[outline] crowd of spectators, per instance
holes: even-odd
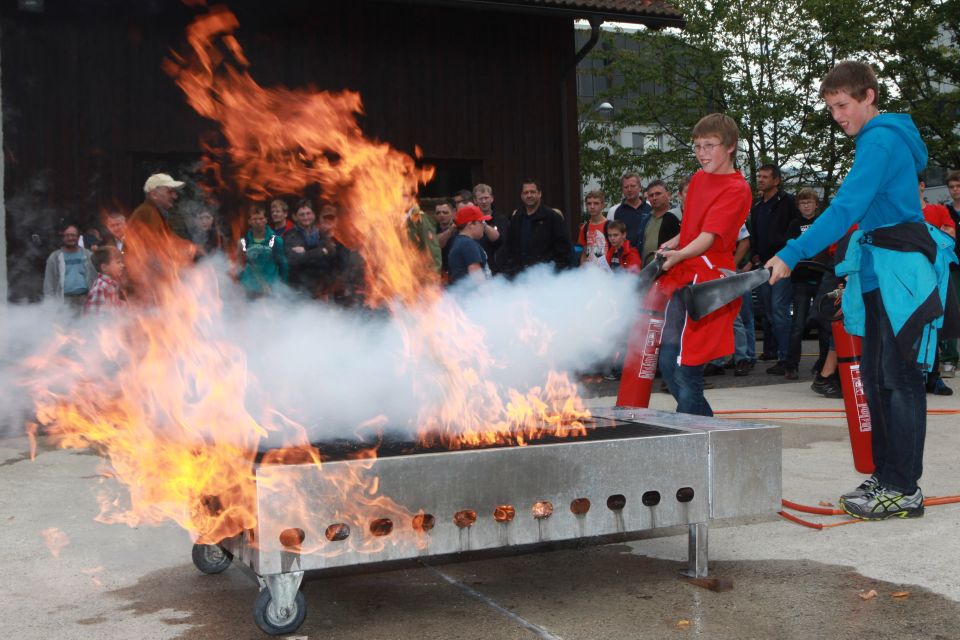
[[[91,313],[125,305],[126,292],[137,287],[127,281],[123,263],[130,227],[171,234],[188,242],[196,259],[224,251],[233,263],[231,274],[250,299],[272,295],[281,283],[312,298],[351,307],[364,303],[364,261],[359,253],[341,243],[337,226],[342,212],[336,203],[303,199],[294,202],[281,197],[247,206],[233,246],[219,219],[216,202],[192,207],[188,215],[174,214],[181,183],[166,174],[154,174],[144,184],[145,200],[128,218],[114,209],[103,214],[103,230],[92,228],[81,234],[80,225],[67,221],[61,226],[61,246],[47,257],[43,286],[44,296],[63,300],[78,312]],[[590,190],[584,198],[585,221],[574,227],[561,211],[546,204],[540,181],[529,177],[519,184],[519,205],[507,211],[496,207],[493,189],[484,183],[443,198],[411,199],[403,221],[414,246],[424,253],[444,286],[479,286],[497,274],[510,278],[535,265],[548,264],[557,270],[576,267],[635,272],[651,262],[660,246],[679,232],[687,181],[679,185],[676,202],[666,182],[654,179],[644,188],[638,175],[630,173],[621,177],[622,200],[606,208],[604,193]],[[758,361],[772,361],[765,373],[798,380],[802,341],[812,326],[817,335],[818,355],[812,370],[814,391],[829,397],[842,396],[831,335],[832,305],[827,295],[843,285],[832,276],[833,247],[785,279],[746,295],[735,323],[735,353],[707,365],[703,374],[748,376]],[[735,261],[739,272],[757,268],[812,225],[820,212],[819,195],[809,187],[792,194],[783,189],[781,170],[768,163],[757,169],[757,196],[738,238]],[[926,204],[922,179],[919,184],[919,197],[926,221],[954,237],[960,220],[960,171],[949,174],[950,205]],[[938,361],[927,382],[930,393],[952,394],[942,379],[954,377],[958,359],[956,340],[941,342]],[[763,347],[757,356],[754,312],[759,312]],[[953,286],[960,292],[960,273],[951,273]]]

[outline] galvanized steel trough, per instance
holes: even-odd
[[[257,527],[215,546],[196,545],[193,561],[207,573],[222,571],[232,560],[252,571],[262,587],[254,611],[258,625],[269,634],[291,633],[302,623],[306,605],[299,588],[305,571],[342,569],[364,565],[396,566],[405,562],[453,560],[486,552],[527,550],[565,541],[609,542],[654,529],[679,525],[688,525],[688,576],[707,576],[707,533],[710,520],[777,512],[781,498],[781,435],[778,427],[642,409],[615,409],[595,414],[588,436],[545,440],[527,445],[438,452],[404,452],[402,447],[384,451],[368,470],[350,469],[349,465],[370,466],[371,461],[346,460],[323,463],[322,472],[307,464],[273,465],[257,468],[258,481],[282,479],[300,493],[286,501],[266,492],[259,498]],[[338,494],[329,479],[349,473],[378,477],[380,494],[403,506],[411,516],[371,517],[369,522],[346,523],[342,514],[350,513],[352,505],[337,504]]]

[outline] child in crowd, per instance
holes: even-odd
[[[772,283],[788,276],[799,261],[815,255],[843,236],[854,223],[859,223],[834,271],[848,278],[842,302],[845,326],[850,334],[863,336],[860,371],[870,415],[874,475],[840,498],[841,509],[858,518],[876,520],[894,517],[918,517],[924,514],[923,495],[919,486],[926,429],[926,398],[923,373],[932,366],[938,330],[942,325],[949,264],[956,260],[953,238],[925,223],[918,202],[916,176],[927,164],[927,150],[910,115],[878,112],[879,85],[872,69],[862,62],[844,61],[835,66],[823,79],[819,92],[832,116],[848,136],[856,137],[856,153],[853,165],[830,206],[804,234],[789,241],[768,263]]]
[[[421,208],[414,191],[404,193],[403,202],[404,213],[403,222],[406,228],[407,235],[416,251],[429,260],[434,273],[440,274],[442,265],[441,246],[438,241],[436,223],[435,219],[424,212]]]
[[[97,248],[90,259],[99,273],[88,294],[83,310],[85,315],[102,313],[124,308],[126,304],[126,298],[122,285],[124,273],[123,255],[115,246],[106,245]]]
[[[946,379],[955,377],[960,354],[958,350],[958,340],[954,338],[945,340],[941,343],[941,376]],[[949,173],[946,180],[950,199],[946,207],[955,227],[960,230],[960,170],[955,170]],[[960,241],[955,245],[955,252],[958,258],[958,263],[951,264],[951,284],[956,295],[960,298]]]
[[[287,202],[279,197],[270,202],[270,225],[274,232],[281,237],[295,226],[288,216],[289,208]]]
[[[240,239],[238,255],[242,268],[238,278],[249,298],[256,298],[270,294],[277,281],[287,282],[288,276],[288,263],[285,256],[283,239],[271,228],[267,224],[266,211],[262,205],[252,205],[248,212],[248,230],[244,237]]]
[[[440,271],[442,278],[447,279],[449,271],[449,253],[451,246],[451,240],[458,234],[457,229],[454,223],[454,216],[456,209],[456,205],[453,199],[447,198],[435,205],[434,216],[436,223],[436,240],[441,252],[441,262]]]
[[[694,153],[701,167],[691,178],[684,204],[684,211],[679,234],[665,243],[660,250],[665,257],[663,268],[666,273],[660,280],[661,287],[668,293],[686,285],[722,278],[720,269],[735,270],[734,255],[739,230],[745,222],[751,206],[752,196],[749,185],[732,164],[740,132],[734,119],[722,114],[711,114],[701,119],[692,131]],[[677,412],[711,416],[712,410],[704,395],[703,366],[709,361],[734,352],[733,322],[740,306],[740,298],[697,321],[689,318],[680,295],[675,292],[668,303],[663,330],[659,363],[664,380],[678,404]]]
[[[613,220],[608,223],[607,232],[609,245],[606,252],[606,262],[610,270],[617,271],[623,269],[633,272],[639,272],[642,265],[640,255],[636,248],[632,247],[627,238],[627,226],[623,221]]]
[[[484,214],[476,205],[469,204],[461,206],[457,211],[454,221],[459,233],[451,239],[449,254],[449,284],[453,285],[465,278],[469,277],[475,284],[479,284],[492,277],[487,256],[479,241],[484,235],[484,224],[493,217]]]
[[[608,223],[604,209],[604,197],[602,191],[589,191],[585,197],[585,206],[590,219],[581,226],[577,242],[582,249],[580,260],[580,265],[588,264],[600,267],[605,270],[609,270],[609,265],[606,256],[609,243],[607,239]]]
[[[919,194],[924,220],[928,223],[956,239],[957,228],[946,206],[927,202],[924,195],[925,187],[925,182],[922,176],[918,176],[919,184]],[[953,395],[953,390],[944,383],[941,376],[941,345],[938,345],[936,356],[931,370],[927,373],[926,384],[927,393],[946,396]]]

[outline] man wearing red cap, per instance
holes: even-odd
[[[452,240],[448,258],[449,266],[449,284],[453,285],[465,278],[469,277],[475,284],[479,284],[490,278],[491,274],[486,253],[479,242],[484,237],[486,222],[492,217],[484,214],[477,205],[465,205],[458,210],[454,220],[458,233]]]

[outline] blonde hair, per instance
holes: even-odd
[[[804,201],[808,201],[812,200],[817,204],[819,204],[819,198],[816,192],[813,188],[807,187],[803,188],[797,193],[795,198],[797,202]]]

